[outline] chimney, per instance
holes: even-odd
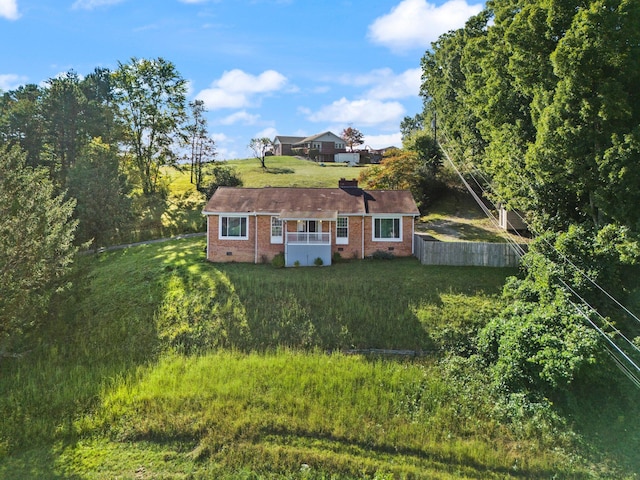
[[[357,179],[347,180],[345,178],[341,178],[339,181],[339,188],[358,188],[358,183]]]

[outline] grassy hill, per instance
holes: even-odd
[[[257,159],[235,160],[224,162],[236,168],[243,181],[245,187],[262,187],[266,186],[281,187],[337,187],[340,178],[357,178],[361,170],[369,167],[361,166],[350,167],[342,163],[319,163],[288,156],[268,156],[265,162],[267,169],[262,169]]]
[[[595,473],[631,475],[634,465],[626,448],[635,448],[618,418],[599,418],[599,422],[614,422],[619,439],[596,457],[590,449],[601,444],[547,412],[524,415],[518,424],[503,423],[481,371],[472,362],[448,361],[440,352],[465,347],[465,339],[499,309],[497,293],[512,270],[421,266],[415,259],[350,261],[327,268],[277,269],[269,265],[211,264],[204,261],[204,241],[191,239],[144,246],[82,258],[72,291],[58,298],[43,335],[22,358],[3,359],[0,369],[0,478],[513,478],[589,478]],[[416,349],[431,354],[417,357],[369,357],[345,353],[348,348]]]

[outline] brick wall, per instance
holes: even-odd
[[[383,241],[373,241],[372,228],[373,230],[373,218],[367,217],[365,225],[365,256],[370,256],[378,250],[390,253],[396,256],[412,256],[412,241],[413,243],[412,227],[413,219],[410,217],[402,217],[402,242],[392,241],[387,242]]]
[[[218,239],[219,229],[219,215],[208,215],[208,243],[207,260],[214,262],[270,262],[276,254],[284,252],[284,244],[271,244],[271,216],[249,216],[248,223],[248,240],[222,240]],[[372,240],[373,219],[369,217],[364,217],[364,256],[370,256],[375,252],[379,250],[391,253],[395,256],[412,256],[412,217],[406,217],[402,218],[402,242],[381,242]],[[327,233],[331,227],[332,239],[332,254],[338,252],[344,259],[362,258],[363,239],[362,234],[363,217],[348,217],[348,229],[349,239],[348,244],[342,245],[336,244],[336,226],[335,222],[322,222],[322,230]],[[286,231],[295,232],[297,228],[296,221],[286,222]],[[258,253],[255,252],[256,240]]]

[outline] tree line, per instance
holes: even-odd
[[[402,123],[409,130],[432,124],[439,144],[446,154],[481,185],[488,200],[520,212],[537,237],[523,261],[525,274],[506,283],[504,297],[509,306],[478,335],[477,351],[499,390],[513,397],[519,394],[539,402],[548,398],[566,404],[577,386],[611,381],[614,376],[607,368],[606,353],[618,359],[637,381],[640,376],[640,335],[637,318],[622,311],[614,300],[629,301],[629,271],[640,259],[640,94],[640,2],[633,0],[491,0],[484,11],[469,19],[464,27],[442,35],[422,57],[422,92],[424,111]]]
[[[29,84],[10,91],[0,92],[0,218],[0,332],[0,354],[11,349],[11,337],[36,324],[52,292],[66,285],[65,275],[78,248],[105,245],[126,238],[141,217],[167,197],[167,187],[164,172],[167,166],[189,166],[191,173],[191,181],[204,196],[216,183],[238,181],[223,168],[214,169],[213,175],[204,171],[215,159],[215,145],[207,130],[204,105],[201,101],[186,102],[187,85],[173,64],[161,58],[145,59],[133,58],[114,69],[97,68],[83,78],[73,70],[48,80],[42,85]]]
[[[29,84],[0,95],[0,144],[5,148],[18,147],[25,153],[25,166],[46,170],[57,192],[67,192],[67,196],[77,200],[76,216],[79,220],[77,237],[81,242],[93,240],[99,246],[126,225],[134,214],[131,198],[161,196],[166,194],[166,183],[163,177],[163,167],[181,164],[190,166],[192,181],[200,191],[205,187],[204,166],[215,159],[215,145],[208,132],[203,101],[186,102],[187,85],[173,64],[161,58],[153,59],[132,58],[129,62],[119,63],[117,69],[98,68],[84,77],[72,71],[48,80],[41,86]]]

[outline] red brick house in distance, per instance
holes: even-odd
[[[202,211],[207,218],[207,260],[214,262],[245,262],[258,263],[270,261],[279,253],[284,253],[286,266],[313,266],[319,257],[324,265],[330,265],[336,251],[344,258],[365,258],[380,250],[398,256],[411,256],[414,251],[414,221],[419,212],[412,195],[408,190],[364,190],[358,187],[357,181],[341,179],[338,188],[299,188],[277,187],[251,188],[219,187]]]
[[[276,136],[273,141],[274,150],[273,153],[278,156],[285,155],[295,155],[296,150],[301,151],[304,156],[309,156],[312,151],[318,152],[314,156],[321,162],[332,162],[336,161],[336,154],[347,152],[345,145],[345,141],[340,137],[329,131],[322,133],[307,137],[283,136]]]

